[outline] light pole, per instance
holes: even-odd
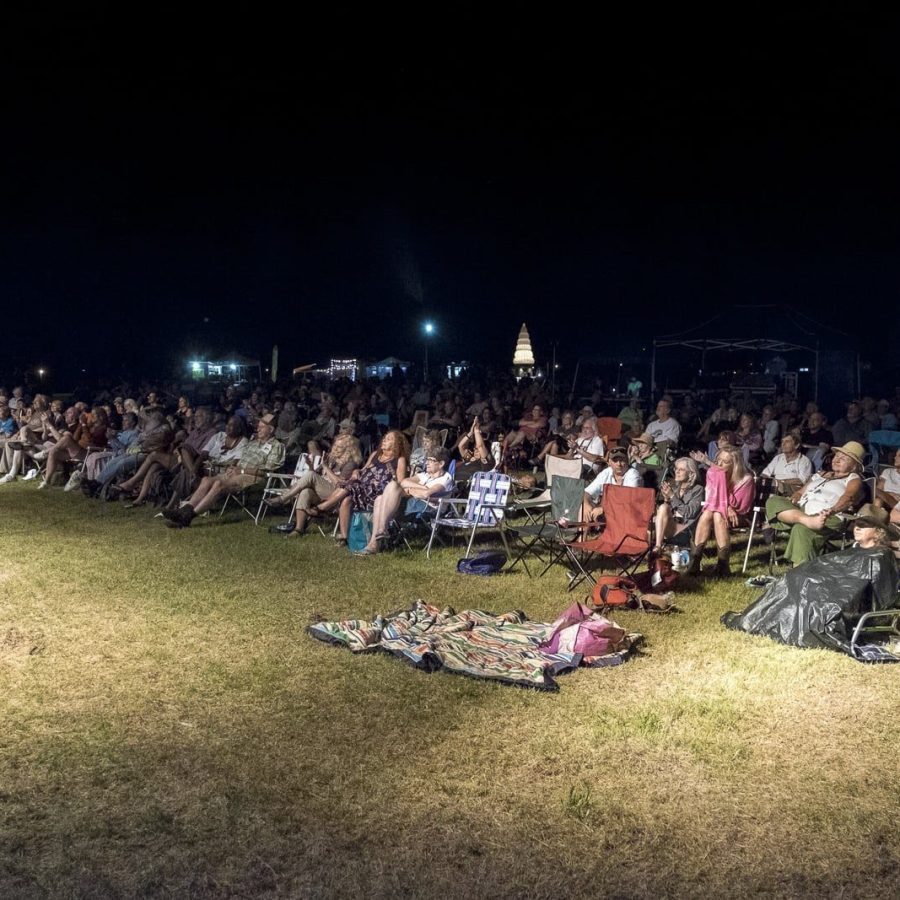
[[[428,356],[429,350],[429,340],[435,332],[435,325],[431,320],[427,320],[423,323],[424,341],[424,377],[427,382],[429,367],[429,360]]]

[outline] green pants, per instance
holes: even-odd
[[[773,528],[784,531],[789,530],[789,539],[784,556],[795,565],[814,559],[819,556],[827,540],[839,531],[842,522],[838,516],[830,516],[825,522],[825,527],[820,531],[813,530],[802,524],[788,525],[777,520],[778,513],[786,510],[799,508],[786,497],[771,496],[766,503],[766,518]]]

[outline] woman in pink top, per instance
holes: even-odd
[[[717,455],[714,463],[707,473],[704,509],[697,523],[691,554],[689,574],[699,574],[703,549],[711,536],[715,536],[717,548],[717,561],[714,574],[722,577],[730,575],[730,528],[737,526],[742,518],[751,512],[754,496],[754,483],[752,475],[745,469],[742,454],[738,451],[723,448]]]

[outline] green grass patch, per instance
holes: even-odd
[[[235,515],[200,520],[184,532],[168,530],[148,512],[19,484],[3,486],[0,583],[0,896],[292,897],[297,896],[736,896],[890,896],[900,891],[900,776],[896,764],[899,667],[867,667],[826,651],[802,651],[723,630],[717,619],[726,609],[741,609],[756,595],[742,581],[684,580],[677,616],[616,613],[621,625],[646,634],[644,651],[618,669],[580,671],[561,677],[559,694],[544,694],[443,674],[426,675],[383,655],[356,656],[310,639],[303,629],[317,618],[369,617],[421,598],[458,608],[523,609],[532,619],[551,619],[573,600],[559,570],[538,581],[519,573],[492,579],[467,578],[454,572],[462,548],[357,559],[319,535],[287,542]],[[753,572],[763,567],[762,550],[753,555]]]

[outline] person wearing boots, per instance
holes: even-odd
[[[696,526],[694,541],[691,548],[691,560],[688,574],[700,574],[703,548],[713,535],[717,546],[717,563],[713,574],[722,578],[730,575],[730,529],[739,525],[752,509],[754,496],[754,483],[752,475],[746,470],[741,452],[734,449],[722,449],[707,473],[704,507]]]

